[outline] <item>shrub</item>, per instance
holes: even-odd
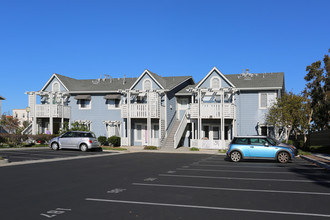
[[[98,137],[98,141],[101,145],[105,146],[107,143],[107,138],[104,136],[100,136]]]
[[[159,149],[155,146],[145,146],[144,149],[147,150],[156,150]]]
[[[44,134],[40,134],[36,135],[29,135],[29,138],[35,141],[36,143],[41,144],[45,144],[49,142],[52,138],[56,137],[56,135]]]
[[[199,149],[195,147],[193,147],[189,149],[191,150],[189,151],[199,151]]]
[[[121,138],[117,136],[112,136],[108,138],[108,141],[112,146],[117,147],[121,145]]]

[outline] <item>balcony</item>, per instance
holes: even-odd
[[[137,103],[126,105],[128,104],[125,104],[121,105],[121,117],[124,118],[128,118],[128,116],[131,118],[149,118],[147,117],[154,118],[159,118],[160,116],[160,108],[157,102],[151,103],[150,104],[150,108],[148,112],[148,104],[135,104]]]
[[[70,118],[71,112],[71,110],[69,106],[56,105],[42,104],[37,104],[36,107],[36,117],[43,117],[64,118]],[[32,116],[33,114],[33,110],[31,110]]]
[[[222,118],[222,110],[221,112],[222,104],[220,103],[202,103],[201,106],[200,114],[200,118],[205,119],[209,119],[213,118],[214,119],[218,119]],[[229,119],[233,119],[235,115],[235,105],[232,103],[224,103],[223,116],[225,118]],[[190,107],[189,113],[191,118],[197,118],[199,117],[198,112],[198,103],[192,103]]]

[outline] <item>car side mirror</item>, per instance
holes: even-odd
[[[267,143],[265,143],[264,146],[269,147],[269,144]]]

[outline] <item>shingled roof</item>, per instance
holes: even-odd
[[[129,89],[135,83],[138,78],[124,78],[98,79],[88,79],[80,80],[72,78],[58,74],[54,74],[64,85],[70,92],[114,92],[120,89]],[[149,71],[149,72],[162,87],[168,90],[170,90],[176,87],[183,82],[193,77],[189,76],[184,76],[166,77],[162,77],[156,74]]]
[[[243,74],[231,74],[225,75],[226,78],[233,84],[234,84],[237,89],[251,89],[253,88],[258,89],[258,88],[262,89],[281,88],[285,89],[284,77],[284,73],[282,72],[277,72],[275,73],[265,73]],[[187,89],[191,88],[195,88],[199,83],[199,82],[194,85],[191,85],[187,86],[178,92],[176,95],[188,95]]]

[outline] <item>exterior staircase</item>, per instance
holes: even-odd
[[[171,129],[171,130],[168,135],[165,139],[162,145],[161,150],[167,150],[165,151],[171,150],[175,151],[174,144],[174,137],[177,130],[179,126],[180,122],[180,120],[175,120],[173,123],[173,125]]]

